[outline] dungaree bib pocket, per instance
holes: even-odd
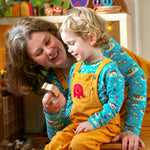
[[[73,74],[72,79],[72,87],[73,87],[71,92],[73,97],[73,99],[74,99],[79,102],[81,103],[88,102],[90,101],[91,93],[94,87],[93,86],[93,81],[95,77],[95,75],[91,74],[87,76],[85,74],[81,74],[77,72]],[[77,76],[78,76],[78,80],[74,79],[76,80],[73,79]]]

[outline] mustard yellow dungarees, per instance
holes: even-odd
[[[76,123],[78,123],[89,120],[87,119],[96,112],[102,111],[103,107],[98,97],[97,88],[97,84],[99,75],[101,71],[106,64],[111,61],[110,59],[106,58],[101,64],[95,73],[89,74],[82,74],[78,72],[82,62],[78,62],[76,65],[72,75],[71,84],[71,91],[73,102],[72,108],[70,116],[71,124],[67,127],[62,130],[63,131],[58,131],[56,135],[52,138],[51,142],[47,145],[46,144],[45,150],[71,150],[69,149],[76,150],[100,150],[100,145],[103,143],[107,143],[111,141],[112,137],[116,136],[120,131],[120,118],[119,114],[114,118],[110,121],[109,120],[108,124],[99,128],[98,129],[80,133],[78,134],[74,134],[75,131],[77,126]],[[83,95],[83,90],[86,91],[86,96],[84,93]],[[78,92],[77,94],[76,92],[76,88]]]

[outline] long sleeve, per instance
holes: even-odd
[[[69,122],[68,118],[66,121],[66,107],[67,105],[70,106],[70,110],[71,109],[71,105],[67,104],[70,102],[67,102],[66,104],[58,113],[54,114],[48,114],[44,109],[43,107],[43,110],[46,122],[47,132],[49,138],[51,139],[56,133],[56,132],[61,130],[66,127],[69,123]],[[66,100],[68,99],[68,88],[66,89],[64,89],[60,82],[59,82],[57,77],[54,72],[51,71],[49,77],[49,81],[46,82],[49,82],[53,84],[58,87],[61,93],[65,96]],[[69,83],[69,81],[70,80],[66,79],[67,83]]]
[[[72,100],[71,93],[71,85],[70,87],[71,81],[71,76],[75,66],[75,65],[74,63],[70,70],[69,75],[69,82],[68,86],[69,84],[68,97],[66,105],[66,113],[65,118],[66,116],[66,124],[70,124],[70,115],[73,102]]]
[[[46,121],[47,131],[48,137],[51,139],[56,133],[56,132],[61,130],[66,126],[65,123],[65,110],[66,106],[62,108],[61,111],[54,115],[51,115],[49,114],[44,110],[43,109]]]
[[[114,62],[110,62],[105,66],[104,67],[101,72],[98,79],[97,88],[99,100],[103,106],[103,109],[99,112],[95,112],[95,114],[91,116],[90,117],[88,120],[94,127],[96,129],[107,124],[108,122],[109,121],[116,116],[118,112],[119,112],[123,102],[124,96],[125,83],[123,75],[122,75],[118,69],[118,68]],[[95,72],[103,60],[102,61],[96,62],[93,64],[85,64],[87,63],[83,62],[79,70],[80,73],[83,74],[95,73]],[[74,70],[74,64],[71,69],[70,75],[71,73],[72,75],[72,70]]]
[[[119,112],[123,102],[124,96],[124,88],[125,90],[124,78],[118,69],[118,67],[114,64],[116,63],[111,62],[104,67],[99,77],[98,84],[98,93],[99,99],[103,106],[103,108],[100,112],[96,112],[93,116],[90,117],[88,121],[93,125],[95,129],[105,125],[116,116],[118,112]]]
[[[131,132],[137,135],[139,135],[140,131],[141,131],[142,121],[144,114],[146,106],[147,96],[146,78],[145,74],[138,64],[133,60],[117,42],[112,39],[111,38],[111,42],[107,45],[104,45],[103,48],[103,53],[106,57],[110,58],[117,63],[118,66],[120,71],[123,75],[125,78],[126,83],[125,83],[127,90],[126,112],[125,115],[125,124],[123,129],[121,130]]]

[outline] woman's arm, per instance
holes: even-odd
[[[119,44],[112,39],[108,46],[103,46],[103,52],[105,56],[110,58],[117,63],[118,66],[120,71],[123,75],[125,78],[127,90],[126,106],[125,123],[124,128],[121,130],[124,131],[131,132],[137,135],[139,135],[140,131],[141,131],[142,121],[144,114],[144,113],[146,106],[147,95],[146,78],[145,74],[141,68],[139,66],[125,51]]]
[[[103,53],[106,57],[110,58],[117,63],[118,66],[120,71],[124,76],[126,81],[127,93],[127,98],[125,102],[127,102],[125,116],[125,122],[124,127],[121,133],[115,138],[114,137],[114,142],[121,140],[122,142],[123,150],[124,150],[128,147],[129,150],[133,147],[137,150],[138,145],[140,145],[144,148],[144,143],[140,139],[138,136],[141,130],[142,122],[146,106],[147,94],[146,78],[145,74],[141,68],[138,65],[125,51],[115,40],[111,39],[111,41],[108,45],[104,45],[103,48]],[[142,100],[139,99],[143,98],[142,99]],[[134,143],[133,141],[134,138]]]
[[[45,94],[42,101],[43,103],[44,109],[43,107],[44,112],[45,120],[46,118],[47,133],[49,138],[51,139],[56,133],[56,132],[62,130],[65,126],[66,128],[67,123],[65,115],[66,115],[66,106],[68,104],[66,101],[66,105],[65,104],[64,108],[59,98],[61,99],[62,96],[64,96],[66,100],[67,100],[68,96],[68,88],[64,89],[62,85],[59,81],[55,73],[51,71],[49,77],[48,76],[49,80],[50,81],[46,81],[53,84],[58,87],[60,91],[62,94],[60,95],[61,97],[57,97],[54,101],[54,97],[49,93]],[[51,101],[50,98],[52,98],[52,100],[55,103],[48,103]],[[66,79],[67,84],[69,80]]]
[[[65,106],[66,100],[62,93],[61,93],[56,97],[53,96],[52,93],[46,93],[43,98],[42,100],[43,104],[43,108],[46,121],[47,131],[48,137],[51,139],[56,133],[58,131],[62,130],[65,126],[65,114],[66,104]]]

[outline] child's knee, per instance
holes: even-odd
[[[80,137],[77,135],[75,136],[74,136],[71,142],[70,146],[70,150],[74,150],[85,149],[85,148],[88,143],[86,143],[85,138]]]

